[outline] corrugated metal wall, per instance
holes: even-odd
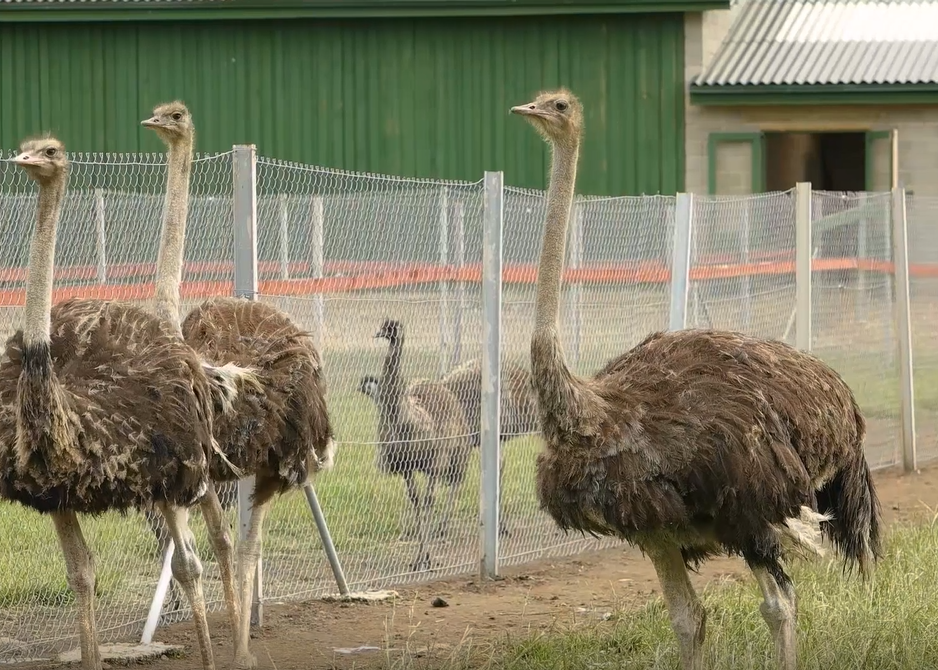
[[[507,114],[510,106],[525,101],[539,88],[565,84],[581,96],[587,108],[586,141],[581,165],[580,192],[603,194],[673,192],[683,186],[683,22],[681,14],[444,20],[400,19],[345,21],[125,23],[103,24],[0,24],[0,147],[12,149],[23,135],[51,128],[73,149],[85,151],[157,151],[162,149],[153,134],[141,130],[138,123],[155,103],[176,97],[186,100],[196,119],[199,151],[223,150],[235,143],[254,143],[263,155],[342,168],[428,177],[478,179],[485,169],[505,169],[508,184],[539,187],[545,186],[546,148],[522,121]]]

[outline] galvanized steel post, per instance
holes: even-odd
[[[796,347],[804,351],[810,351],[812,347],[812,261],[813,256],[812,235],[812,187],[810,182],[798,182],[796,188]]]
[[[256,149],[254,145],[234,145],[232,158],[233,184],[234,246],[233,250],[234,266],[234,296],[251,300],[256,300],[258,287],[257,258],[257,208]],[[250,527],[251,509],[250,496],[253,490],[255,478],[251,476],[238,481],[239,538],[243,541]],[[254,588],[254,597],[250,614],[252,625],[263,626],[263,556],[258,559]]]
[[[499,427],[500,423],[501,294],[502,282],[502,243],[504,195],[502,172],[485,172],[483,202],[482,297],[482,377],[481,400],[481,485],[480,508],[481,544],[481,573],[483,578],[494,578],[498,576],[498,537],[500,498],[499,465],[500,461]]]
[[[908,229],[904,188],[892,188],[892,226],[895,275],[895,292],[898,317],[897,329],[900,379],[900,399],[902,434],[902,457],[903,467],[906,472],[917,470],[917,454],[914,403],[913,357],[911,333],[910,287],[908,249]]]
[[[689,278],[691,258],[691,244],[693,225],[693,195],[689,193],[677,193],[675,208],[674,233],[671,272],[671,287],[669,325],[670,330],[680,330],[686,328],[687,318],[687,309],[689,290]]]

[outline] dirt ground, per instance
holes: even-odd
[[[547,561],[506,570],[504,579],[491,583],[463,577],[398,590],[396,600],[377,603],[336,603],[316,602],[267,605],[265,625],[255,632],[252,647],[262,670],[308,670],[397,667],[405,657],[418,666],[439,667],[455,648],[467,643],[484,646],[507,635],[516,636],[593,617],[600,618],[609,611],[642,605],[659,588],[651,565],[634,550],[615,549],[564,559]],[[895,469],[877,472],[875,478],[887,523],[930,516],[938,503],[938,464],[908,476]],[[185,651],[180,658],[163,658],[146,665],[163,670],[202,670],[191,621],[159,629],[156,637],[159,642],[184,645]],[[693,580],[698,587],[715,580],[748,578],[745,567],[739,559],[719,559],[706,564]],[[233,643],[223,614],[213,615],[211,623],[218,670],[229,667]],[[448,606],[433,607],[435,598],[442,598]],[[33,664],[17,668],[40,668]]]

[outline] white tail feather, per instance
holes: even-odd
[[[254,371],[229,363],[222,366],[214,366],[207,363],[202,364],[212,388],[213,400],[222,407],[222,412],[226,414],[232,410],[234,402],[240,393],[250,388],[258,392],[262,391],[262,386]]]
[[[822,523],[831,520],[830,516],[815,512],[807,507],[801,506],[799,517],[788,518],[783,524],[775,526],[779,533],[781,542],[786,553],[805,559],[813,557],[823,557],[826,553],[823,543],[823,537],[820,527]]]
[[[226,456],[214,437],[211,439],[213,452],[221,460],[238,479],[242,479],[244,475],[243,471],[232,463]]]

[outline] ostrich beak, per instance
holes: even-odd
[[[19,165],[26,165],[37,164],[41,161],[35,156],[26,152],[20,154],[10,158],[8,160],[13,163]]]
[[[162,123],[160,121],[158,117],[154,116],[152,117],[141,121],[141,125],[148,128],[155,128],[162,127]]]
[[[537,107],[536,103],[529,103],[524,105],[515,106],[510,109],[510,113],[526,116],[543,116],[542,112]]]

